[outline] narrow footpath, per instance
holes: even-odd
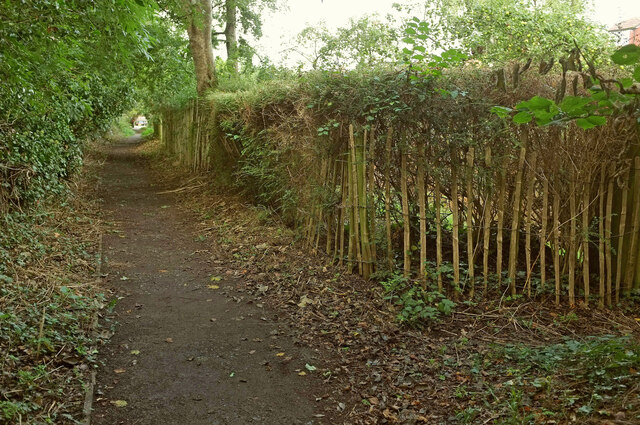
[[[212,242],[198,240],[194,219],[178,207],[176,199],[163,182],[156,182],[141,156],[134,151],[141,138],[137,134],[111,146],[101,179],[101,193],[107,218],[115,227],[104,236],[105,284],[117,301],[105,325],[115,331],[110,341],[100,349],[100,364],[94,396],[92,423],[97,425],[136,424],[215,425],[256,424],[321,424],[321,415],[314,415],[318,385],[311,377],[298,375],[307,362],[313,364],[313,352],[296,345],[290,329],[275,320],[275,314],[241,295],[242,280],[229,275],[219,275],[219,264],[207,248]]]

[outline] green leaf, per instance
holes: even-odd
[[[606,117],[602,116],[589,116],[587,119],[588,121],[597,126],[604,125],[605,125],[607,121]]]
[[[633,73],[633,77],[636,81],[640,82],[640,65],[636,65],[636,66]]]
[[[495,106],[490,109],[490,112],[495,114],[499,116],[500,118],[504,118],[509,115],[510,112],[512,112],[512,109],[507,107],[499,106]]]
[[[534,96],[528,101],[524,101],[518,104],[516,108],[520,110],[541,110],[539,109],[548,110],[555,103],[551,100],[543,97],[538,96]]]
[[[633,85],[633,80],[634,79],[626,77],[628,78],[624,78],[620,79],[620,82],[625,89],[631,87],[632,83]]]
[[[524,111],[522,111],[518,113],[512,118],[513,122],[520,124],[527,123],[531,121],[533,117],[531,113]]]
[[[590,103],[591,99],[583,97],[571,96],[566,96],[562,102],[559,106],[561,110],[570,115],[581,115],[586,113],[584,106]]]
[[[640,58],[640,47],[632,44],[624,46],[612,54],[611,58],[613,62],[619,65],[630,65],[636,63]]]
[[[305,368],[310,371],[315,371],[317,368],[316,367],[311,365],[307,363],[306,365],[305,363]]]
[[[597,126],[603,125],[607,123],[606,117],[600,116],[589,116],[589,117],[576,120],[576,125],[583,129],[589,129],[593,128]]]

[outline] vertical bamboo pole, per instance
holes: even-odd
[[[332,251],[332,240],[333,224],[335,221],[335,207],[334,209],[327,213],[326,228],[326,245],[325,250],[327,255],[330,256]],[[329,184],[329,191],[331,194],[331,200],[333,200],[335,195],[335,190],[337,182],[338,170],[338,163],[336,160],[332,160],[331,173]]]
[[[452,152],[451,176],[452,174],[451,185],[451,206],[453,223],[452,246],[453,265],[454,281],[455,297],[459,297],[460,287],[459,241],[459,216],[458,193],[457,161],[454,161],[454,155]]]
[[[386,163],[384,180],[385,178],[385,222],[386,228],[387,250],[387,262],[389,270],[393,272],[393,251],[391,231],[390,208],[391,199],[390,182],[391,156],[391,150],[392,135],[393,131],[391,126],[389,126],[386,141]]]
[[[622,193],[621,209],[619,230],[617,256],[616,280],[615,285],[615,289],[616,293],[615,298],[615,302],[618,303],[620,296],[620,290],[623,271],[622,267],[623,261],[623,252],[625,237],[627,214],[627,209],[629,185],[630,169],[626,169],[623,179],[624,185]]]
[[[554,223],[553,230],[553,236],[554,240],[553,244],[554,258],[553,256],[554,266],[555,292],[555,299],[556,305],[560,305],[561,276],[560,253],[560,194],[555,189],[553,199],[553,219]]]
[[[441,211],[441,194],[440,183],[436,179],[435,186],[435,192],[434,196],[436,220],[436,260],[437,276],[438,290],[441,294],[443,291],[443,281],[441,273],[442,259],[442,234]]]
[[[336,229],[339,233],[339,252],[338,249],[338,244],[336,244],[336,253],[340,252],[339,253],[338,265],[343,266],[344,257],[345,237],[344,225],[347,208],[348,181],[348,166],[347,168],[348,161],[344,161],[342,167],[342,177],[341,200],[339,215],[338,228]]]
[[[486,293],[488,289],[489,258],[490,238],[491,212],[491,208],[492,188],[489,184],[485,184],[486,196],[484,204],[483,249],[483,266],[484,288],[484,292]],[[491,173],[491,148],[487,145],[485,152],[485,164],[487,169],[487,173]],[[490,179],[487,176],[487,183]]]
[[[517,260],[520,210],[522,182],[526,153],[527,135],[526,130],[522,132],[520,154],[514,192],[511,229],[510,247],[509,254],[509,264],[508,275],[510,288],[512,297],[516,295],[516,272]]]
[[[546,281],[546,248],[547,234],[548,212],[549,205],[548,204],[548,199],[549,189],[548,180],[544,177],[543,183],[541,223],[539,256],[540,260],[540,281],[541,289],[544,290]]]
[[[349,233],[348,254],[347,258],[350,272],[352,272],[355,264],[355,232],[356,226],[354,222],[353,187],[353,177],[352,168],[351,151],[350,148],[347,157],[346,172],[348,185],[347,183],[348,192],[347,196],[348,202],[347,206],[349,218]]]
[[[375,165],[375,128],[371,128],[370,135],[369,155],[368,159],[369,165],[368,185],[369,197],[368,208],[370,227],[369,235],[370,239],[371,272],[374,272],[377,264],[376,235],[376,208]]]
[[[632,290],[636,267],[636,262],[638,251],[638,235],[640,231],[640,157],[636,156],[634,159],[634,181],[633,185],[634,191],[634,200],[632,205],[633,213],[631,236],[631,242],[627,267],[625,278],[624,293],[627,294]]]
[[[426,224],[426,208],[425,185],[424,148],[424,143],[420,138],[417,143],[418,150],[417,165],[417,188],[419,212],[420,244],[420,278],[423,289],[426,289],[426,233],[427,229]]]
[[[359,207],[359,214],[361,241],[361,248],[363,265],[363,276],[366,280],[370,277],[372,263],[370,250],[368,214],[367,208],[368,202],[367,203],[366,165],[367,161],[366,156],[366,150],[367,132],[365,129],[362,147],[357,157],[358,165],[358,177]]]
[[[358,168],[355,143],[353,132],[353,125],[349,124],[349,140],[351,151],[351,170],[352,178],[351,183],[352,193],[352,205],[354,221],[353,220],[354,234],[354,248],[358,265],[358,272],[361,276],[363,273],[363,258],[361,249],[360,220],[358,194],[359,179],[358,176]]]
[[[403,147],[401,162],[401,181],[402,203],[402,209],[404,233],[404,242],[403,246],[404,256],[404,263],[403,267],[404,275],[407,279],[410,275],[411,267],[411,256],[410,233],[409,201],[408,197],[407,178],[407,146]]]
[[[590,183],[591,176],[589,172],[584,183],[583,196],[582,219],[582,233],[583,239],[582,243],[583,255],[583,285],[585,306],[588,306],[590,293],[590,281],[589,270],[590,266],[589,249],[589,227]]]
[[[606,268],[605,267],[605,245],[604,222],[604,207],[605,185],[606,167],[602,166],[600,174],[600,181],[598,195],[599,204],[598,215],[598,228],[599,236],[598,240],[599,262],[599,300],[598,304],[600,308],[604,308],[605,298]]]
[[[528,297],[531,297],[531,277],[533,269],[531,251],[531,225],[533,220],[532,215],[534,199],[534,187],[536,171],[537,152],[533,151],[530,160],[530,167],[529,178],[527,182],[526,199],[526,209],[524,218],[525,222],[525,245],[526,267],[527,272],[526,276],[525,287],[527,290]]]
[[[576,225],[577,220],[576,197],[576,175],[574,171],[572,174],[570,184],[570,193],[569,197],[570,207],[570,235],[568,255],[568,274],[569,272],[568,288],[569,304],[571,308],[575,307],[575,274],[576,258],[577,254],[576,249],[577,230]]]
[[[611,165],[608,187],[607,190],[607,201],[605,221],[605,257],[607,273],[607,295],[606,293],[607,301],[607,305],[611,308],[612,302],[612,290],[613,276],[612,251],[613,247],[612,242],[612,227],[613,205],[615,163]]]
[[[472,299],[475,292],[475,281],[474,258],[473,219],[473,176],[474,154],[475,152],[473,147],[470,147],[467,153],[467,165],[466,188],[466,214],[467,236],[468,268],[468,272],[470,289],[469,294]]]
[[[502,282],[503,249],[504,213],[504,209],[506,193],[506,173],[505,169],[506,163],[503,163],[503,167],[499,171],[498,205],[497,208],[497,224],[496,247],[497,252],[496,267],[496,272],[499,286]]]

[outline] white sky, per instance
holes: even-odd
[[[356,18],[366,14],[377,13],[383,16],[393,11],[391,5],[395,2],[403,3],[401,0],[281,0],[288,5],[288,10],[280,10],[276,13],[265,16],[263,27],[263,38],[258,42],[260,52],[270,57],[274,63],[279,63],[282,59],[282,50],[289,46],[296,35],[304,28],[309,25],[316,25],[323,21],[331,29],[345,25],[350,18]],[[608,26],[633,17],[640,16],[640,0],[593,0],[594,5],[593,20]]]

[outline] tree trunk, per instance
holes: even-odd
[[[183,4],[187,18],[186,25],[189,38],[189,43],[191,52],[194,62],[197,85],[197,91],[198,95],[202,95],[207,90],[217,87],[217,82],[211,37],[212,23],[212,9],[211,0],[183,0]]]
[[[229,69],[234,73],[238,73],[238,63],[237,59],[238,55],[237,24],[237,9],[236,0],[226,0],[226,24],[224,33],[225,35],[225,40],[227,55],[227,64]]]

